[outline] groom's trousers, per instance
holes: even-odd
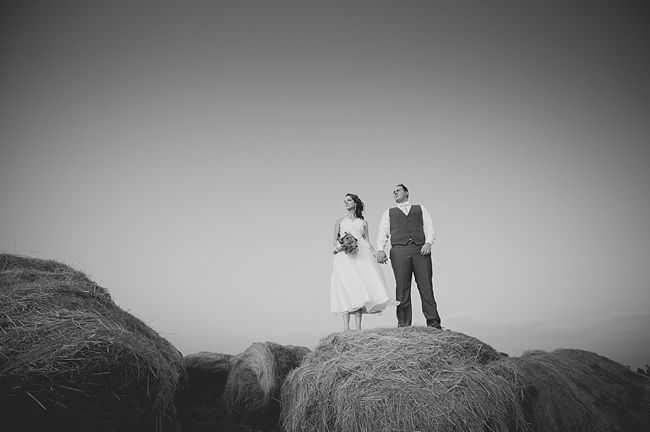
[[[422,246],[412,243],[405,245],[393,245],[390,250],[390,258],[396,282],[396,298],[400,303],[397,307],[397,314],[398,326],[410,326],[412,322],[411,287],[412,279],[415,275],[415,280],[422,302],[422,310],[428,325],[440,325],[440,319],[433,291],[433,272],[431,255],[422,256],[420,252]]]

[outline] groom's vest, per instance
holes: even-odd
[[[417,245],[421,245],[425,243],[425,236],[423,226],[422,208],[418,205],[411,205],[408,215],[406,215],[397,207],[389,209],[390,233],[391,237],[390,239],[391,245],[406,245],[411,242]]]

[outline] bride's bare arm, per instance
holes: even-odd
[[[340,245],[338,241],[339,236],[340,226],[341,219],[340,218],[335,221],[333,240],[333,246],[334,246],[336,250]]]
[[[369,237],[369,230],[367,221],[364,220],[364,226],[363,239],[364,237],[367,241]],[[370,249],[372,253],[376,258],[377,255],[375,249],[370,242],[368,242]]]

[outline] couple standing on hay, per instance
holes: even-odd
[[[345,330],[349,330],[350,314],[354,314],[357,330],[361,329],[362,314],[380,313],[388,306],[397,306],[396,311],[398,327],[410,326],[412,322],[411,291],[411,281],[414,274],[422,302],[422,309],[428,326],[441,330],[441,322],[433,292],[431,246],[435,236],[431,216],[423,205],[410,205],[408,188],[399,183],[392,193],[398,206],[385,210],[380,221],[376,252],[368,240],[368,225],[363,216],[364,204],[356,194],[345,194],[344,204],[347,214],[336,221],[334,233],[334,254],[330,296],[331,312],[342,315]],[[396,301],[391,299],[379,264],[385,264],[388,260],[384,249],[390,237],[390,259],[396,282]]]

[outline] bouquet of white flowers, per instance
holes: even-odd
[[[358,251],[358,242],[356,238],[351,234],[346,232],[343,236],[338,238],[340,246],[332,252],[335,254],[341,252],[348,254],[355,255]]]

